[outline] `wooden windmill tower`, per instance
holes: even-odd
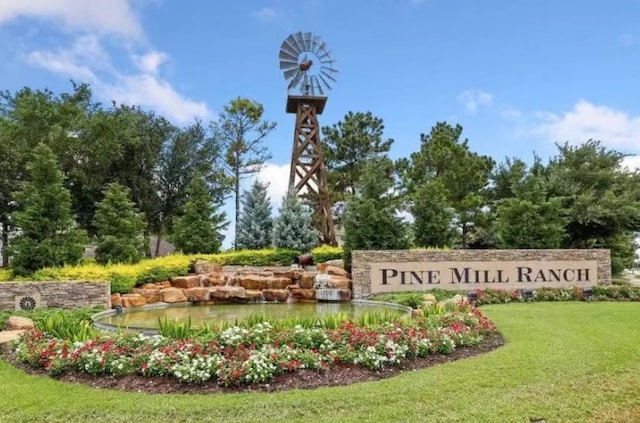
[[[327,175],[322,145],[320,141],[320,128],[317,116],[322,115],[327,99],[325,92],[331,89],[330,83],[335,81],[336,70],[326,45],[318,36],[314,36],[309,32],[298,32],[287,37],[282,44],[280,50],[280,67],[284,72],[285,79],[289,81],[286,111],[296,115],[289,183],[289,189],[293,189],[315,211],[314,218],[316,226],[322,238],[322,242],[333,245],[337,244],[327,181]],[[299,87],[301,93],[294,96],[291,92]]]

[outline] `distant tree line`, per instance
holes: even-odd
[[[265,144],[276,125],[263,119],[263,106],[241,97],[230,101],[216,121],[177,127],[161,116],[138,107],[95,102],[89,85],[73,85],[71,92],[57,95],[49,91],[25,88],[14,93],[0,93],[0,231],[3,247],[3,266],[7,266],[11,253],[13,266],[23,273],[42,267],[77,262],[84,248],[77,247],[91,240],[97,245],[96,260],[103,262],[131,262],[152,254],[147,243],[151,234],[167,238],[185,253],[219,252],[229,220],[220,208],[229,197],[234,196],[236,231],[233,248],[289,247],[307,251],[318,243],[318,233],[312,227],[313,212],[291,192],[283,198],[278,217],[273,218],[266,184],[257,182],[241,193],[241,180],[255,175],[272,156]],[[528,164],[519,158],[507,157],[501,163],[472,151],[459,126],[440,121],[426,134],[420,134],[420,148],[407,157],[392,161],[388,156],[395,140],[384,136],[384,121],[368,112],[348,112],[342,121],[322,129],[331,200],[339,211],[335,219],[344,229],[347,266],[352,249],[380,249],[422,247],[484,248],[611,248],[614,273],[633,264],[636,234],[640,229],[640,173],[621,168],[624,154],[606,148],[597,140],[586,140],[582,145],[557,144],[557,154],[545,163],[537,156]],[[412,216],[409,220],[399,217],[403,213]]]
[[[341,122],[323,129],[331,198],[344,200],[344,213],[339,220],[344,224],[346,253],[354,249],[374,248],[378,249],[416,247],[549,249],[554,248],[605,248],[611,250],[613,273],[633,265],[636,246],[635,238],[640,229],[640,172],[626,169],[622,166],[624,154],[607,148],[598,140],[587,140],[579,146],[557,142],[557,154],[545,163],[535,155],[530,166],[520,158],[508,157],[497,165],[493,158],[472,152],[460,126],[439,121],[428,133],[420,136],[420,150],[394,161],[387,157],[394,140],[383,140],[383,122],[369,113],[349,112]],[[408,212],[413,218],[411,223],[399,217],[400,212]]]

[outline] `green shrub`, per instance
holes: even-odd
[[[60,339],[69,340],[73,342],[82,342],[93,338],[99,333],[93,326],[91,322],[67,312],[62,311],[58,311],[46,317],[41,321],[36,324],[37,328],[43,332]]]
[[[9,281],[13,280],[13,272],[9,269],[0,269],[0,281]]]
[[[323,245],[313,249],[311,252],[314,258],[314,263],[322,263],[331,260],[342,259],[343,251],[341,247],[339,247],[328,245]]]
[[[196,260],[201,259],[224,265],[255,266],[290,265],[301,252],[296,250],[280,249],[265,249],[261,250],[244,250],[232,251],[216,254],[205,254],[187,255],[177,254],[143,260],[135,264],[112,264],[102,265],[92,261],[88,261],[84,264],[76,266],[52,267],[40,269],[27,279],[45,281],[60,280],[111,281],[111,293],[127,293],[134,287],[147,283],[167,280],[173,277],[187,274],[191,271]],[[313,250],[316,261],[320,262],[339,257],[342,250],[338,247],[323,246]],[[0,271],[0,280],[10,280],[12,275],[10,271]]]

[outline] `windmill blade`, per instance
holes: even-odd
[[[310,51],[312,46],[312,34],[311,32],[307,32],[302,34],[304,35],[302,36],[304,44],[305,51]]]
[[[299,68],[297,66],[294,68],[292,68],[284,72],[284,76],[287,80],[291,78],[296,75],[296,73],[300,72]]]
[[[322,53],[326,51],[326,46],[327,46],[326,42],[322,41],[321,40],[318,44],[317,50],[313,53],[316,54],[318,56]]]
[[[297,44],[293,36],[294,35],[289,35],[285,40],[283,44],[283,46],[285,42],[289,46],[296,57],[300,55],[301,50]]]
[[[332,75],[338,73],[338,70],[324,66],[321,66],[321,70],[322,70]]]
[[[302,38],[302,32],[298,32],[293,35],[293,37],[295,42],[297,47],[298,47],[298,52],[301,52],[305,50],[304,48],[304,44]]]
[[[321,70],[321,75],[322,75],[328,79],[334,82],[337,82],[335,78],[332,76],[328,74],[323,70]]]
[[[298,72],[293,79],[289,85],[289,89],[295,88],[299,83],[302,78],[303,74],[303,72],[299,71]]]
[[[322,44],[320,36],[313,36],[312,42],[312,46],[311,51],[313,54],[317,55],[317,53],[321,48],[321,44]]]
[[[319,74],[318,77],[320,79],[327,89],[327,90],[331,90],[331,87],[329,83],[324,79],[323,75]]]
[[[323,54],[318,56],[319,59],[322,60],[324,59],[322,58],[330,58],[330,55],[331,51],[325,51]]]
[[[292,60],[297,60],[299,54],[294,51],[290,46],[286,45],[283,44],[283,46],[280,51],[280,58],[288,58]]]
[[[299,66],[297,62],[281,61],[280,62],[280,69],[283,70],[287,70],[295,68],[299,68],[297,67]]]
[[[313,79],[315,82],[319,91],[320,95],[324,95],[324,91],[323,90],[320,82],[318,77],[316,76],[314,76]]]

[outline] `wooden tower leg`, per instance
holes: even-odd
[[[337,245],[334,224],[331,213],[330,202],[323,148],[320,142],[320,129],[317,117],[321,112],[324,105],[323,98],[299,96],[301,97],[289,97],[288,111],[294,108],[292,102],[296,104],[296,124],[295,128],[290,172],[289,187],[294,189],[296,193],[310,205],[314,211],[314,221],[324,243]]]

